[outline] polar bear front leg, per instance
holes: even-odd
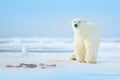
[[[75,57],[77,62],[84,63],[85,63],[85,47],[83,43],[82,42],[77,44],[76,43],[75,53]]]
[[[75,56],[75,52],[70,58],[70,60],[76,60]]]
[[[98,48],[97,44],[94,44],[96,43],[91,40],[85,40],[86,54],[86,55],[85,59],[87,63],[91,64],[95,64],[96,62],[97,52],[97,48]]]

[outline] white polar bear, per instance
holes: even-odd
[[[72,20],[72,28],[74,32],[74,39],[75,49],[74,53],[71,57],[71,60],[75,60],[82,63],[88,62],[86,63],[96,63],[98,49],[100,44],[100,33],[98,27],[93,23],[80,19],[76,18],[77,19]]]

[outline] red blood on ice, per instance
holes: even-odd
[[[56,64],[53,64],[50,66],[55,67],[56,67]]]
[[[11,65],[7,65],[4,67],[11,68],[16,66]]]

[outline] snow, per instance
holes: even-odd
[[[0,52],[0,80],[120,80],[120,43],[118,39],[117,42],[112,41],[114,40],[107,42],[106,40],[102,42],[100,47],[97,60],[97,64],[95,64],[79,63],[74,61],[70,61],[69,58],[72,54],[73,52],[74,46],[71,39],[51,39],[45,38],[40,40],[36,39],[33,43],[29,42],[28,44],[28,40],[31,41],[28,38],[24,44],[28,46],[27,48],[29,51],[28,50],[27,55],[22,55],[21,51],[14,52],[10,51]],[[44,69],[38,68],[6,68],[5,65],[10,64],[16,65],[20,63],[33,63],[37,64],[41,63],[50,64],[55,64],[58,66],[55,68],[48,68]],[[22,49],[22,47],[18,47],[23,45],[23,40],[18,40],[17,38],[16,44],[13,44],[13,42],[8,42],[9,40],[5,43],[0,44],[0,49],[2,50],[4,46],[4,50],[8,50],[8,48],[13,50],[17,48],[18,50]],[[30,44],[32,47],[31,49],[29,46]],[[11,48],[11,46],[13,46],[16,48]],[[40,50],[43,50],[43,52],[40,52]],[[47,48],[45,48],[43,49],[44,46]],[[54,50],[52,53],[51,50]],[[64,52],[64,51],[68,51],[69,52]],[[30,50],[33,50],[33,52],[31,51]],[[44,44],[48,45],[46,46]],[[58,42],[56,41],[59,40]]]

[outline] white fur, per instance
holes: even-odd
[[[91,63],[96,63],[97,55],[98,50],[100,42],[100,33],[98,27],[93,23],[80,19],[77,18],[77,19],[72,20],[72,28],[74,32],[74,37],[75,51],[71,58],[72,59],[73,59],[79,62],[83,62],[84,64],[84,62]],[[75,24],[77,24],[77,28],[76,29]]]

